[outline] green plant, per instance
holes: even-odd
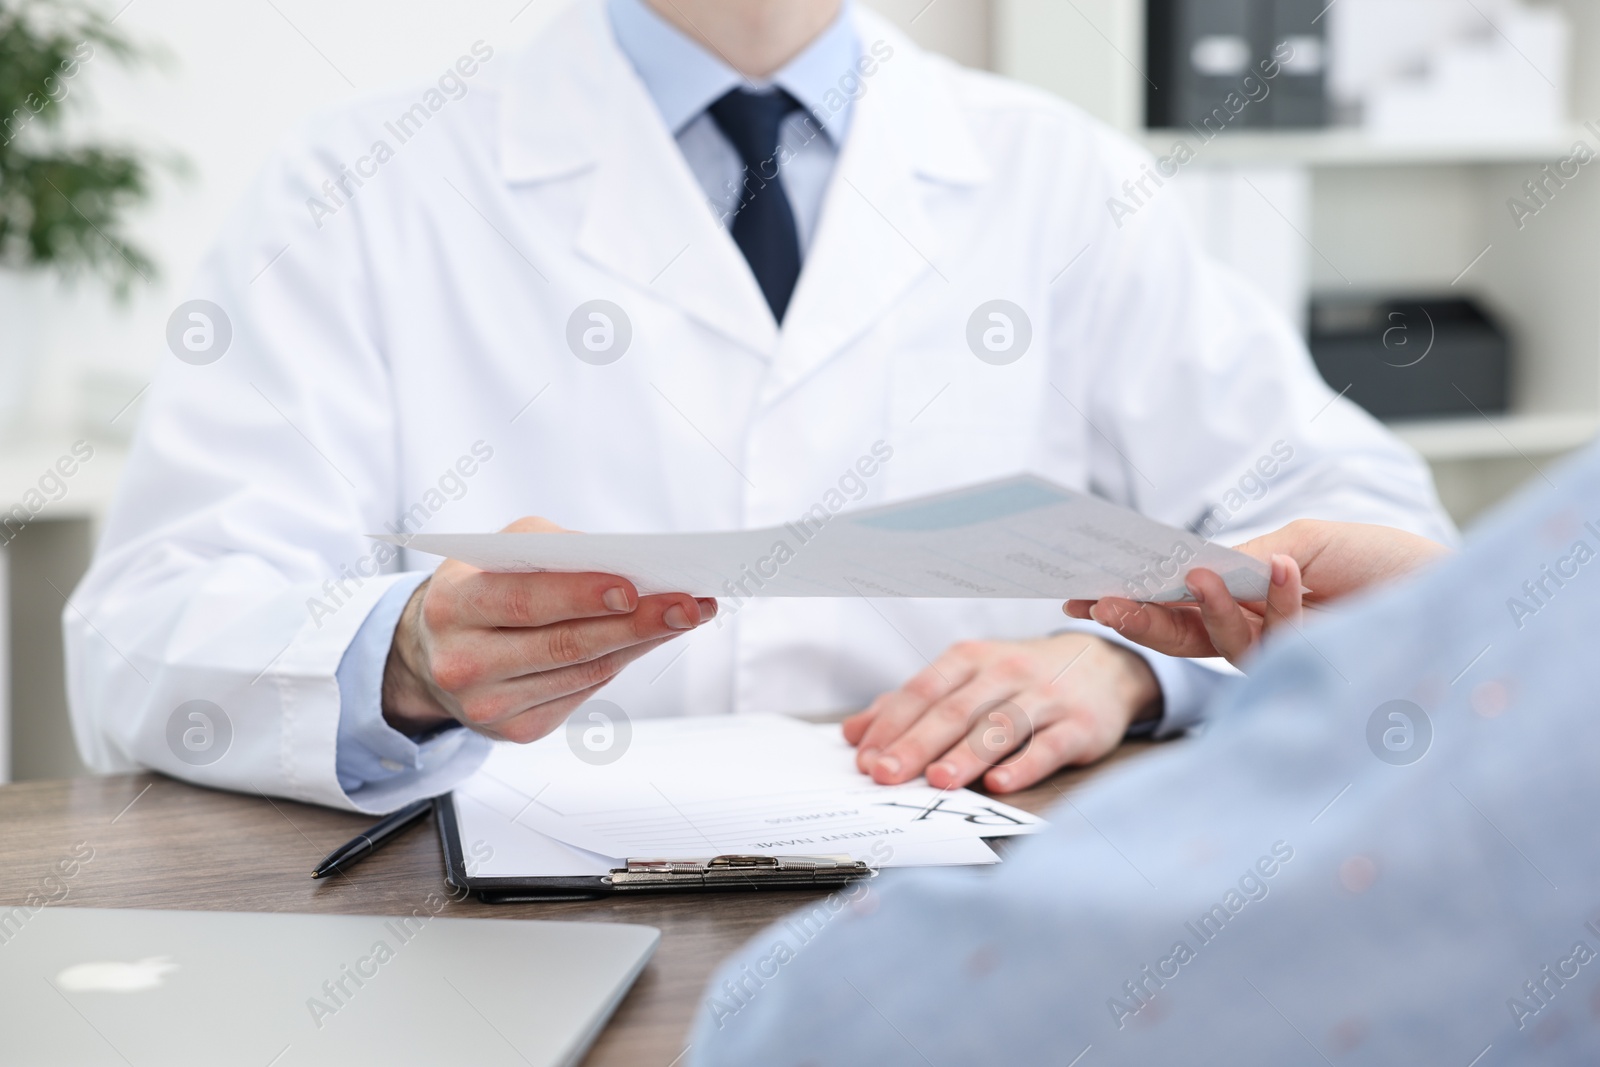
[[[142,54],[105,15],[73,0],[0,0],[0,266],[52,270],[67,276],[86,271],[107,278],[123,294],[136,276],[147,281],[156,273],[153,260],[125,237],[121,220],[126,211],[149,200],[150,169],[136,154],[114,147],[69,142],[62,134],[63,120],[83,97],[76,84],[85,66],[104,56],[126,64]]]

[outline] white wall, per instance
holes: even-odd
[[[1145,84],[1144,25],[1144,0],[994,0],[993,69],[1053,91],[1121,130],[1134,131],[1143,126]]]
[[[136,218],[132,231],[163,269],[155,284],[136,287],[126,305],[114,306],[99,285],[81,285],[49,302],[42,331],[42,374],[35,390],[34,422],[50,427],[79,425],[88,399],[88,417],[102,424],[146,382],[161,355],[164,322],[225,214],[284,132],[305,114],[367,90],[443,68],[479,37],[504,50],[526,39],[559,5],[551,0],[536,0],[518,15],[523,0],[452,4],[407,0],[350,0],[336,5],[303,0],[221,4],[198,0],[134,0],[118,20],[118,27],[163,51],[165,61],[127,75],[102,53],[85,66],[74,87],[94,100],[93,126],[101,135],[186,159],[192,170],[186,179],[163,175],[156,204]],[[118,420],[118,430],[132,425],[132,413]]]

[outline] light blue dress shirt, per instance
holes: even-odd
[[[1051,811],[1052,828],[1026,842],[995,872],[894,872],[836,895],[760,934],[714,978],[690,1044],[690,1061],[706,1067],[742,1065],[1175,1064],[1592,1064],[1600,1047],[1600,713],[1600,655],[1600,445],[1486,522],[1460,556],[1277,640],[1210,716],[1206,732],[1104,776]]]
[[[381,701],[383,673],[401,612],[414,590],[429,576],[425,571],[402,576],[373,607],[342,657],[336,675],[340,693],[340,718],[337,739],[336,771],[341,788],[352,797],[363,788],[423,769],[430,746],[436,749],[444,743],[447,733],[420,744],[394,729],[383,719]]]
[[[617,44],[633,66],[705,194],[709,210],[731,228],[744,173],[740,157],[705,110],[725,93],[741,86],[757,91],[776,85],[790,93],[804,108],[788,115],[780,131],[779,175],[795,218],[802,251],[808,249],[861,86],[857,65],[861,50],[849,0],[845,0],[836,19],[796,57],[765,82],[752,82],[670,24],[641,0],[608,0],[608,14]],[[381,677],[401,608],[425,575],[417,573],[396,584],[376,605],[343,657],[337,675],[342,700],[335,767],[342,788],[350,795],[379,782],[399,791],[399,776],[419,774],[463,741],[450,731],[420,746],[386,724],[381,711]],[[1157,734],[1176,733],[1197,721],[1200,707],[1225,677],[1200,665],[1149,654],[1097,625],[1063,620],[1063,629],[1090,631],[1139,652],[1151,666],[1162,689],[1166,711]]]

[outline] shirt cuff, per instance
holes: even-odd
[[[336,675],[340,696],[340,717],[337,735],[336,772],[340,786],[350,798],[369,793],[399,794],[434,777],[433,773],[458,754],[469,737],[468,732],[454,727],[435,732],[420,742],[391,727],[383,717],[381,702],[383,676],[392,641],[402,611],[417,587],[428,577],[428,572],[417,572],[399,578],[374,605],[342,657]]]
[[[1223,659],[1185,659],[1172,657],[1141,647],[1110,628],[1088,620],[1076,620],[1058,632],[1090,633],[1127,649],[1141,656],[1149,666],[1161,689],[1163,708],[1162,715],[1153,728],[1135,729],[1129,732],[1137,736],[1172,737],[1203,722],[1205,709],[1216,692],[1228,684],[1227,679],[1240,673]]]
[[[1132,649],[1142,655],[1155,675],[1163,693],[1163,714],[1151,735],[1156,738],[1167,738],[1191,729],[1204,721],[1205,711],[1218,691],[1228,685],[1230,676],[1237,676],[1239,672],[1223,659],[1200,660],[1175,658],[1130,645]]]

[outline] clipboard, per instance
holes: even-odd
[[[485,903],[555,902],[643,892],[746,891],[835,888],[876,873],[866,862],[845,856],[816,856],[722,855],[702,861],[629,859],[625,865],[598,876],[481,876],[470,874],[462,845],[453,795],[447,794],[435,798],[434,811],[445,860],[446,883],[455,891],[472,894]]]

